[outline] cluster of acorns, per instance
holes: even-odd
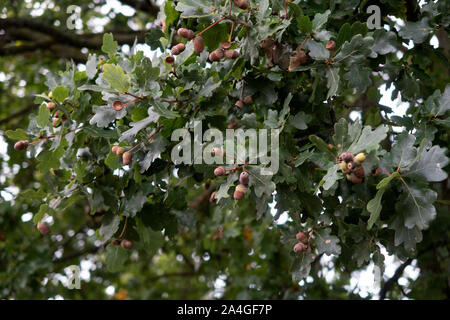
[[[121,240],[119,239],[114,239],[112,243],[116,246],[120,246],[125,249],[131,249],[131,248],[133,244],[132,242],[126,239]]]
[[[239,100],[235,103],[235,107],[236,106],[240,108],[243,108],[244,106],[244,104],[252,104],[253,102],[253,100],[251,96],[245,96],[245,97]]]
[[[228,41],[223,41],[220,47],[209,54],[209,60],[212,62],[219,61],[223,58],[232,59],[236,59],[239,55],[238,51],[231,49],[231,43]],[[204,49],[204,41],[201,35],[195,35],[194,31],[185,28],[181,28],[176,31],[179,36],[188,40],[193,40],[194,50],[196,54],[200,54]],[[178,55],[184,51],[186,47],[184,43],[180,43],[172,47],[171,52],[172,56],[165,57],[165,62],[168,64],[173,64],[175,60],[173,56]]]
[[[238,184],[235,188],[235,190],[233,196],[235,200],[241,200],[244,196],[245,194],[248,190],[249,179],[249,175],[247,171],[242,171],[239,177],[239,180],[240,184]],[[226,169],[222,166],[218,166],[214,171],[215,176],[225,176],[227,173]],[[212,150],[213,154],[215,154],[224,155],[225,153],[223,149],[219,148],[213,148]],[[216,192],[212,192],[211,196],[210,197],[210,202],[213,203],[216,201],[215,196]]]
[[[53,114],[52,124],[55,128],[60,126],[62,121],[68,120],[65,114],[59,110],[56,110]],[[55,110],[56,106],[54,102],[48,102],[45,108],[51,112],[52,112]],[[52,92],[50,92],[49,95],[50,98],[52,98]]]
[[[235,190],[233,196],[235,200],[241,200],[244,196],[245,194],[248,190],[249,176],[248,172],[244,171],[239,175],[239,180],[240,184],[238,184],[235,188]],[[214,174],[217,176],[225,176],[226,174],[226,170],[223,166],[219,166],[214,170]],[[215,202],[215,193],[214,191],[211,195],[210,202]]]
[[[309,245],[309,240],[306,234],[302,232],[300,232],[296,234],[296,238],[298,242],[298,243],[294,245],[293,250],[296,253],[303,253],[301,252],[307,253],[311,253],[311,248]]]
[[[132,153],[129,151],[125,151],[125,148],[116,145],[112,147],[112,152],[116,154],[119,158],[122,157],[122,160],[124,165],[128,165],[131,163],[132,157]]]
[[[364,153],[360,153],[355,156],[349,152],[344,152],[339,156],[338,161],[341,167],[341,171],[345,174],[348,180],[355,184],[359,184],[363,182],[362,181],[365,175],[364,169],[362,165],[366,157]]]

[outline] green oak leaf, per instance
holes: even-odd
[[[7,130],[5,133],[8,138],[12,140],[18,141],[19,140],[28,140],[28,136],[29,137],[25,130],[18,128],[19,129],[11,130]]]
[[[111,88],[121,93],[127,92],[130,86],[130,78],[126,75],[121,67],[117,65],[108,64],[104,64],[103,67],[104,72],[103,73],[103,78],[110,84]]]
[[[423,151],[418,162],[414,163],[408,171],[403,175],[407,177],[414,178],[425,179],[430,182],[439,182],[447,179],[448,175],[443,169],[447,166],[449,162],[449,158],[445,156],[446,150],[438,146],[434,146],[428,150],[423,150]]]
[[[414,41],[414,43],[419,44],[425,41],[428,36],[433,29],[429,25],[429,17],[423,17],[420,21],[416,22],[410,22],[412,21],[407,22],[405,26],[400,29],[398,33],[401,37],[405,39],[409,39]]]
[[[117,232],[119,228],[120,220],[119,216],[115,214],[109,213],[102,218],[102,224],[100,228],[99,233],[102,238],[103,243],[104,242],[112,238],[113,235]]]
[[[335,236],[330,234],[332,229],[326,228],[324,229],[320,229],[315,231],[316,235],[313,245],[317,248],[319,254],[325,253],[327,255],[340,255],[341,251],[341,247],[339,244],[339,239]]]
[[[108,271],[111,272],[118,272],[123,270],[125,263],[128,259],[129,255],[129,252],[125,249],[119,246],[116,246],[110,243],[107,247],[106,249],[105,256],[105,263]]]
[[[50,119],[51,114],[49,110],[48,111],[46,107],[43,103],[39,108],[39,112],[37,117],[36,118],[36,122],[37,124],[40,128],[44,128],[48,126]]]
[[[376,223],[379,218],[382,207],[381,202],[382,197],[386,189],[384,188],[379,190],[378,191],[375,197],[368,202],[367,205],[367,209],[371,214],[369,219],[367,223],[367,229],[370,230],[375,223]]]
[[[103,36],[103,44],[101,48],[101,50],[105,53],[107,53],[110,57],[114,55],[116,53],[118,45],[118,42],[113,40],[113,34],[111,33],[105,33]]]
[[[53,89],[52,93],[54,98],[59,102],[62,103],[69,95],[69,90],[67,87],[63,86],[57,86],[57,87]]]

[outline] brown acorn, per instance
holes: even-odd
[[[237,190],[235,190],[233,196],[235,200],[241,200],[244,196],[245,194],[244,193]]]
[[[240,107],[238,108],[243,108],[244,106],[244,104],[242,100],[238,100],[235,104],[235,106]]]
[[[211,193],[209,200],[210,203],[215,203],[216,201],[215,197],[216,193],[215,191]]]
[[[244,171],[240,174],[239,181],[240,183],[244,185],[248,185],[249,181],[249,176],[248,172]]]
[[[235,50],[229,49],[224,52],[224,55],[226,59],[237,59],[239,56],[239,52]]]
[[[124,150],[126,149],[122,147],[118,147],[116,150],[116,155],[120,157],[127,151]]]
[[[190,40],[194,38],[194,32],[192,30],[184,28],[180,28],[179,30],[178,28],[177,34],[182,37],[186,39]]]
[[[347,164],[347,170],[351,172],[353,170],[357,167],[357,164],[353,161],[349,162]]]
[[[294,246],[293,251],[296,253],[300,253],[304,251],[305,249],[306,251],[307,246],[304,244],[302,243],[298,243]]]
[[[353,173],[345,175],[347,176],[347,180],[348,180],[355,184],[359,184],[363,182],[362,181],[363,179],[358,177]]]
[[[175,59],[173,56],[167,56],[165,59],[165,63],[169,64],[169,65],[174,63]]]
[[[124,165],[128,165],[130,164],[132,159],[132,155],[131,152],[127,151],[128,152],[124,152],[123,155],[122,160]]]
[[[116,145],[112,147],[111,151],[116,154],[119,147],[119,146]]]
[[[305,52],[304,51],[300,49],[301,50],[293,51],[291,54],[290,58],[289,71],[293,71],[294,69],[300,65],[305,63],[307,60],[307,56]]]
[[[49,102],[46,107],[46,109],[50,111],[54,110],[56,106],[55,103],[51,102]]]
[[[202,37],[200,36],[195,36],[193,43],[194,45],[194,51],[197,53],[195,54],[200,54],[204,49],[204,41]]]
[[[336,49],[336,45],[335,41],[331,40],[326,44],[326,49],[330,51],[332,51]]]
[[[211,52],[209,56],[209,60],[212,62],[220,61],[224,56],[224,54],[223,50],[219,48]]]
[[[357,177],[362,179],[363,177],[364,179],[365,174],[364,169],[361,165],[360,167],[357,167],[353,172],[353,174]]]
[[[123,105],[122,101],[118,100],[115,100],[113,103],[113,109],[116,111],[121,111],[123,109]]]
[[[253,102],[252,97],[250,96],[246,96],[245,98],[244,96],[243,102],[246,104],[252,104]]]
[[[244,10],[248,9],[248,2],[245,0],[233,0],[234,4],[239,8]]]
[[[339,155],[339,162],[344,161],[348,163],[349,162],[353,161],[353,155],[349,152],[344,152]]]
[[[214,171],[214,174],[217,176],[222,176],[226,175],[226,171],[224,167],[222,166],[217,167]]]
[[[305,233],[301,232],[300,232],[296,234],[296,239],[300,242],[304,244],[307,244],[308,243],[308,239]]]
[[[50,229],[46,222],[43,221],[39,221],[37,225],[37,229],[39,230],[41,234],[46,235],[50,233]]]
[[[235,189],[235,190],[244,194],[247,192],[248,188],[247,186],[241,183],[242,184],[237,185]]]
[[[133,244],[132,243],[131,241],[124,239],[121,242],[121,247],[128,250],[129,249],[131,248]]]
[[[178,43],[180,44],[175,45],[171,50],[172,55],[177,55],[184,51],[185,49],[185,45],[182,43]]]
[[[14,149],[18,151],[22,151],[27,149],[29,145],[29,142],[25,140],[21,140],[21,141],[16,142],[14,146]]]

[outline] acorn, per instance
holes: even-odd
[[[340,164],[341,168],[341,170],[343,173],[347,173],[349,172],[347,168],[347,163],[344,161],[343,160]]]
[[[21,141],[16,142],[14,146],[14,149],[18,151],[22,151],[27,149],[29,145],[29,142],[25,140],[21,140]]]
[[[113,107],[115,111],[121,111],[123,109],[123,105],[122,101],[118,100],[115,100],[113,103]]]
[[[362,179],[362,177],[363,179],[365,175],[364,168],[361,166],[357,167],[353,172],[353,174],[357,177]]]
[[[50,111],[54,110],[56,106],[55,103],[51,102],[49,102],[46,107],[46,109]]]
[[[209,60],[212,62],[219,61],[224,57],[224,53],[222,49],[219,48],[211,52],[209,56]]]
[[[331,40],[326,44],[326,49],[330,51],[332,51],[336,49],[336,45],[335,41]]]
[[[118,147],[116,150],[116,155],[120,157],[125,153],[125,148],[122,147]]]
[[[224,55],[226,59],[237,59],[239,56],[239,52],[235,50],[229,49],[224,52]]]
[[[192,30],[184,28],[180,28],[177,30],[177,34],[182,37],[186,39],[190,40],[194,38],[194,32]]]
[[[182,43],[178,43],[180,44],[175,45],[171,50],[172,55],[177,55],[184,51],[185,49],[185,45]]]
[[[366,157],[364,153],[359,153],[354,157],[354,161],[359,164],[363,163],[365,161]]]
[[[233,196],[235,200],[241,200],[244,196],[245,194],[236,190],[235,189]]]
[[[293,251],[296,253],[300,253],[305,250],[306,250],[307,246],[305,244],[301,243],[298,243],[294,246]]]
[[[249,9],[248,8],[248,2],[245,0],[233,0],[234,4],[239,8],[243,10]]]
[[[117,149],[118,151],[119,146],[115,145],[116,146],[113,146],[111,150],[112,152],[113,153],[117,154]]]
[[[339,158],[339,162],[342,161],[349,162],[353,161],[353,155],[349,152],[344,152],[340,154]]]
[[[248,185],[249,181],[249,176],[248,172],[244,171],[240,174],[239,181],[240,183],[244,185]]]
[[[246,193],[248,189],[247,186],[241,183],[242,184],[237,185],[235,189],[237,191],[245,194]]]
[[[350,171],[354,170],[357,166],[357,164],[353,161],[349,162],[347,164],[347,170]]]
[[[128,165],[130,164],[132,159],[132,155],[131,152],[127,151],[128,152],[124,152],[123,155],[122,160],[124,165]]]
[[[240,107],[238,108],[243,108],[244,106],[244,104],[242,100],[238,100],[235,104],[235,106]]]
[[[252,97],[250,96],[246,96],[245,98],[244,96],[243,102],[246,104],[252,104],[253,102]]]
[[[50,233],[50,229],[46,222],[42,221],[39,221],[37,225],[37,229],[39,230],[42,235],[46,235]]]
[[[226,171],[224,167],[222,166],[217,167],[214,171],[214,174],[217,176],[222,176],[226,175]]]
[[[200,54],[204,49],[204,41],[202,37],[200,36],[195,36],[193,43],[194,45],[194,51],[197,53],[195,54]]]
[[[307,57],[306,53],[303,50],[299,49],[301,50],[293,51],[291,54],[290,58],[289,71],[292,71],[298,66],[305,63],[307,61]]]
[[[305,233],[301,232],[300,232],[296,234],[296,239],[300,242],[304,244],[307,244],[308,243],[308,239]]]
[[[51,100],[53,98],[53,94],[51,90],[48,95],[48,96]]]
[[[355,184],[359,184],[363,182],[362,181],[363,179],[358,177],[353,173],[346,175],[347,179],[348,180]]]
[[[215,197],[216,193],[215,191],[211,193],[209,200],[210,203],[215,203],[216,201]]]
[[[173,56],[167,56],[165,59],[165,63],[169,64],[169,65],[174,63],[175,59]]]
[[[131,241],[125,239],[121,241],[121,247],[128,250],[129,249],[131,248],[133,244],[132,243]]]

